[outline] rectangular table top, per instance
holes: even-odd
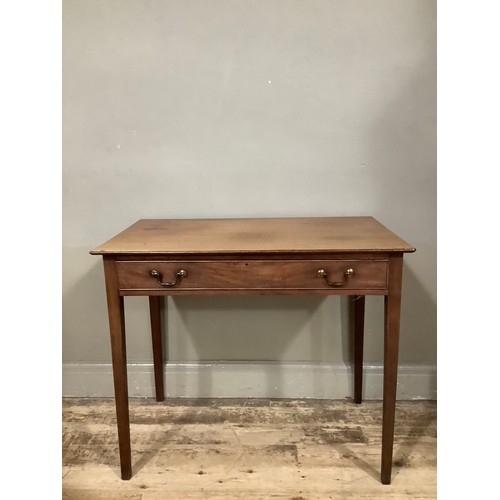
[[[416,250],[372,217],[366,216],[352,217],[275,218],[201,219],[142,219],[89,253],[96,255],[131,254],[181,254],[264,253],[359,252],[412,252]]]

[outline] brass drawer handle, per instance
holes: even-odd
[[[324,269],[319,269],[317,272],[318,277],[323,278],[328,285],[328,286],[333,287],[339,287],[343,286],[347,284],[348,278],[354,274],[354,272],[352,268],[348,268],[344,273],[344,280],[341,282],[331,282],[328,280],[327,273]]]
[[[180,283],[181,282],[183,278],[187,277],[187,272],[183,269],[178,270],[176,273],[176,277],[175,281],[171,282],[162,282],[161,279],[161,274],[156,270],[154,269],[149,272],[150,276],[154,277],[157,281],[160,286],[165,287],[173,287]]]

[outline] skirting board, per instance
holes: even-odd
[[[208,398],[291,398],[342,399],[353,396],[353,366],[344,364],[285,362],[205,362],[201,363],[167,363],[164,369],[165,397]],[[114,394],[111,364],[62,364],[62,394],[66,397],[112,397]],[[436,400],[436,366],[401,365],[398,372],[397,398],[401,400]],[[153,364],[128,364],[129,397],[154,397]],[[365,365],[363,377],[363,399],[381,400],[383,391],[383,367],[379,365]]]

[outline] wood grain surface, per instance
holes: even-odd
[[[158,404],[152,399],[131,400],[130,411],[133,441],[132,456],[134,475],[130,481],[121,481],[113,400],[79,400],[65,399],[63,403],[63,500],[87,500],[234,499],[339,500],[410,499],[436,499],[436,403],[422,401],[397,403],[392,481],[391,485],[381,485],[379,477],[382,409],[382,402],[365,402],[358,406],[351,401],[293,400],[172,400]]]
[[[372,217],[319,217],[315,218],[221,219],[144,219],[140,220],[110,240],[90,252],[92,254],[132,254],[137,253],[186,254],[235,253],[318,252],[322,251],[333,252],[351,251],[362,252],[413,252],[414,248],[396,235]]]
[[[347,269],[352,269],[353,273],[340,288],[351,289],[385,289],[387,285],[387,275],[388,265],[387,261],[352,260],[279,260],[263,261],[259,260],[217,261],[143,261],[139,262],[129,261],[117,261],[118,282],[120,290],[153,290],[164,289],[155,278],[150,276],[150,270],[158,270],[162,281],[174,282],[177,271],[185,270],[187,274],[174,288],[183,290],[214,289],[331,289],[322,277],[318,275],[318,270],[325,269],[329,279],[338,282],[344,282],[344,274]]]

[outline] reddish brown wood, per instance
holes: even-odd
[[[324,289],[315,289],[271,288],[257,288],[253,289],[239,288],[195,289],[170,289],[146,290],[142,289],[124,290],[120,290],[120,295],[125,296],[228,296],[248,296],[271,295],[302,296],[320,296],[337,295],[341,296],[364,295],[376,295],[385,296],[388,289],[328,289]]]
[[[152,341],[154,368],[155,384],[156,400],[159,402],[164,400],[163,368],[162,334],[161,327],[161,297],[157,296],[150,296],[149,299]]]
[[[354,402],[359,405],[362,401],[362,387],[363,365],[364,332],[365,302],[365,296],[361,295],[357,296],[354,296],[353,300],[354,310]]]
[[[214,262],[209,260],[193,261],[149,261],[144,262],[126,261],[117,263],[119,285],[121,290],[181,290],[258,289],[306,290],[313,289],[326,290],[351,289],[387,289],[387,260],[357,260],[352,258],[344,260],[288,260],[276,261],[244,259]],[[150,275],[151,269],[160,272],[161,281],[175,282],[176,274],[179,270],[185,270],[187,275],[173,287],[162,287],[155,278]],[[318,273],[321,268],[327,272],[329,281],[343,281],[345,272],[349,269],[353,270],[353,275],[349,276],[345,284],[339,287],[330,287]]]
[[[387,261],[392,252],[381,252],[371,253],[364,251],[357,252],[352,251],[348,252],[327,252],[323,251],[313,252],[288,252],[284,251],[275,253],[265,252],[251,252],[239,253],[221,252],[220,254],[212,253],[194,253],[188,254],[184,253],[174,254],[158,253],[154,254],[144,253],[120,253],[113,256],[117,262],[125,262],[130,261],[139,262],[143,261],[176,262],[208,261],[212,262],[223,261],[239,261],[243,260],[247,261],[256,260],[274,261],[293,260],[300,261],[317,260],[350,260],[350,259],[371,261],[376,260],[383,260]],[[95,252],[89,252],[93,255],[100,255]]]
[[[128,392],[126,354],[126,347],[123,297],[119,296],[116,271],[116,263],[113,259],[104,257],[104,265],[110,334],[114,383],[116,409],[121,470],[121,479],[128,480],[132,475],[131,458]]]
[[[391,480],[395,410],[396,399],[399,341],[400,316],[402,276],[403,257],[401,253],[390,258],[389,265],[389,289],[385,299],[385,322],[384,345],[384,373],[383,406],[382,449],[381,472],[381,484],[390,484]]]
[[[337,253],[342,252],[412,252],[416,250],[372,217],[366,216],[350,217],[276,218],[251,219],[142,219],[91,252],[93,254],[213,254],[234,253],[243,254],[255,252],[265,254],[319,252]]]
[[[413,248],[371,217],[342,217],[338,218],[195,220],[141,220],[92,252],[103,256],[106,280],[122,478],[131,479],[131,461],[123,295],[149,295],[157,400],[163,399],[163,368],[161,338],[160,297],[171,295],[351,295],[362,296],[355,301],[355,402],[361,402],[362,391],[363,337],[365,295],[385,295],[384,376],[384,388],[381,479],[383,484],[390,484],[391,476],[399,336],[402,264],[403,252],[414,252]],[[180,268],[187,270],[187,276],[173,287],[163,287],[148,273],[154,268],[162,274],[162,281],[171,282]],[[330,282],[341,281],[347,268],[354,268],[354,275],[340,287],[330,287],[318,274],[318,269],[326,269]]]

